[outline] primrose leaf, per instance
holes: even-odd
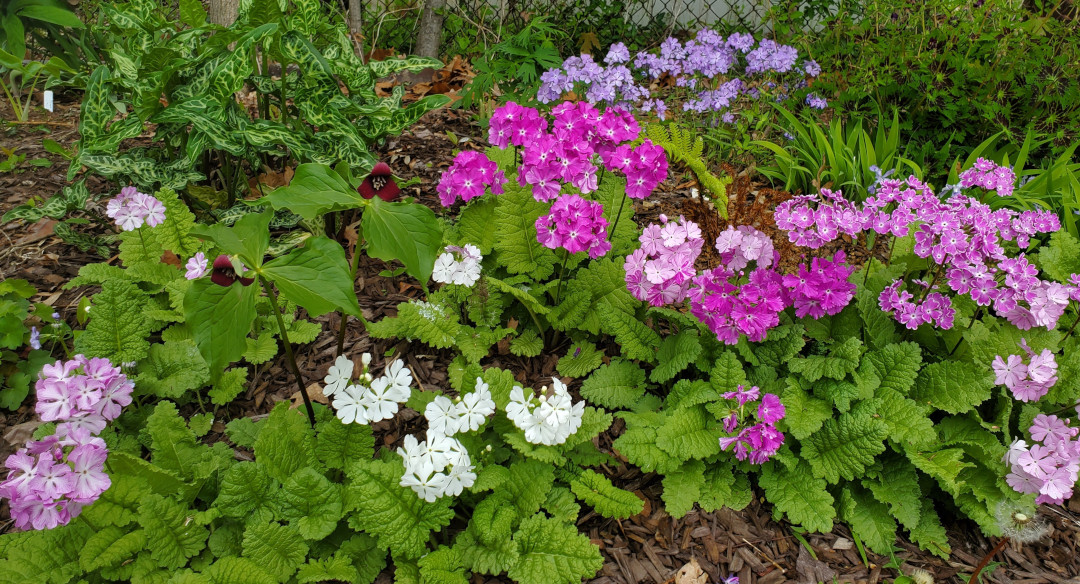
[[[666,338],[662,341],[657,357],[658,363],[651,373],[649,378],[654,382],[665,382],[673,378],[695,360],[702,351],[702,347],[698,337],[697,331],[688,329]]]
[[[775,512],[784,512],[789,520],[811,531],[826,532],[831,531],[836,513],[833,505],[834,499],[827,489],[826,481],[814,476],[808,463],[801,460],[794,469],[789,469],[778,463],[763,465],[759,484],[765,491],[766,499],[775,505]]]
[[[597,547],[593,545],[585,535],[579,533],[576,528],[546,517],[541,513],[523,520],[513,538],[518,547],[520,558],[507,572],[508,576],[521,584],[576,584],[595,575],[603,565],[603,560]]]
[[[841,517],[851,525],[853,529],[872,551],[881,554],[887,554],[892,552],[896,537],[896,521],[892,516],[887,506],[871,497],[866,491],[853,484],[849,484],[841,492],[839,505]]]
[[[609,408],[632,408],[645,393],[645,372],[636,363],[621,359],[617,359],[606,365],[603,365],[595,371],[584,381],[580,390],[583,397],[593,403]]]
[[[348,488],[349,509],[358,511],[351,516],[350,525],[355,525],[378,539],[380,546],[392,549],[403,558],[418,558],[424,554],[432,531],[439,531],[452,520],[454,513],[450,508],[450,498],[443,498],[428,504],[410,489],[399,485],[402,472],[402,464],[382,461],[359,461],[349,466],[348,473],[353,480]]]
[[[243,556],[253,561],[268,573],[274,576],[280,581],[286,581],[295,574],[301,563],[303,563],[308,553],[308,547],[301,536],[296,530],[274,522],[249,522],[243,537]]]
[[[142,309],[146,301],[146,295],[132,283],[124,280],[110,280],[103,283],[101,292],[95,295],[92,300],[91,318],[84,332],[75,339],[75,350],[89,357],[106,357],[114,363],[137,362],[145,358],[149,350],[147,338],[150,334],[152,326],[150,319],[146,317]]]
[[[605,517],[621,519],[633,516],[641,513],[644,507],[644,502],[631,492],[615,487],[608,478],[589,469],[584,469],[572,476],[569,482],[571,491],[581,500],[595,509],[597,513]]]
[[[208,366],[193,341],[185,340],[151,345],[148,358],[138,364],[139,374],[135,381],[139,392],[160,397],[175,399],[181,397],[188,391],[200,388],[210,380]]]
[[[325,476],[311,468],[301,468],[284,483],[281,494],[281,515],[297,528],[304,538],[310,540],[319,540],[328,536],[336,527],[344,512],[341,486],[330,482]]]
[[[247,380],[247,368],[233,368],[224,372],[218,380],[208,392],[211,402],[216,405],[225,405],[229,403],[244,390],[244,385]]]
[[[546,212],[546,205],[535,201],[527,189],[508,185],[506,193],[497,197],[496,202],[494,228],[495,236],[493,247],[498,254],[498,261],[512,274],[528,273],[538,281],[545,279],[553,273],[556,261],[555,254],[537,241],[535,221]]]
[[[992,372],[984,369],[969,361],[943,361],[924,366],[919,373],[910,396],[913,400],[930,405],[954,415],[969,411],[991,397],[991,391],[994,385]]]
[[[426,285],[431,276],[435,260],[442,245],[442,230],[432,210],[420,204],[395,202],[389,203],[375,197],[362,215],[362,225],[368,244],[368,254],[385,261],[398,260],[404,264],[407,273]]]
[[[276,495],[280,488],[276,481],[268,475],[261,464],[245,461],[234,465],[224,473],[218,496],[213,505],[222,512],[222,516],[254,522],[267,522],[274,518],[277,510]]]
[[[204,549],[209,532],[206,528],[193,520],[194,512],[174,500],[157,495],[148,495],[143,500],[139,509],[139,522],[145,532],[151,557],[163,568],[175,569],[186,565],[188,560]]]
[[[361,314],[344,250],[338,243],[325,237],[314,237],[306,240],[303,247],[270,261],[263,266],[264,273],[278,288],[284,297],[306,309],[313,318],[333,311],[341,310],[358,318]]]
[[[802,441],[802,457],[809,462],[815,476],[824,478],[832,484],[836,483],[842,478],[850,480],[862,475],[866,467],[872,464],[876,456],[886,449],[885,441],[888,431],[886,424],[882,420],[874,418],[862,408],[855,408],[852,412],[826,421],[821,429]]]
[[[276,405],[266,420],[260,424],[260,430],[254,446],[255,457],[271,477],[284,482],[300,469],[308,467],[317,468],[316,452],[316,440],[314,432],[303,415],[297,410],[289,409],[287,401]]]

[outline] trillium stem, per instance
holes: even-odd
[[[347,320],[348,316],[343,309],[340,313],[341,318],[338,335],[338,342],[335,357],[341,356],[344,348],[344,338],[346,331]],[[355,291],[355,282],[358,270],[358,265],[360,252],[359,247],[360,242],[358,240],[351,259],[350,268],[351,281]],[[366,329],[366,320],[362,317],[357,318]]]
[[[304,401],[310,424],[314,428],[316,423],[315,416],[311,400],[305,387],[286,331],[276,295],[267,280],[261,276],[258,277],[265,289],[277,322],[280,334],[285,350],[287,359],[291,367],[300,393]]]

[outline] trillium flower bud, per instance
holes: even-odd
[[[368,176],[357,189],[358,193],[366,199],[370,199],[376,196],[385,201],[390,202],[396,199],[400,193],[400,189],[393,178],[393,174],[389,166],[383,162],[379,162],[374,167]]]

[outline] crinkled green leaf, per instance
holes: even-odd
[[[836,513],[833,505],[834,499],[827,489],[825,480],[814,476],[808,463],[801,460],[793,470],[777,463],[771,463],[763,466],[759,484],[765,490],[765,498],[775,506],[775,512],[783,512],[789,520],[811,531],[826,532],[831,531]]]
[[[662,341],[657,357],[657,365],[650,374],[650,379],[654,382],[664,382],[673,378],[690,364],[696,360],[702,349],[696,330],[687,329],[666,338]]]
[[[272,576],[257,563],[247,558],[241,557],[226,557],[215,560],[204,572],[210,579],[212,584],[277,584],[278,580]]]
[[[547,212],[547,206],[534,200],[529,191],[511,184],[507,186],[505,193],[497,197],[497,204],[495,208],[493,228],[495,235],[493,247],[497,254],[497,260],[512,274],[527,273],[538,281],[545,279],[553,273],[556,260],[555,253],[537,242],[535,222],[542,215]]]
[[[303,538],[295,529],[273,522],[263,522],[249,521],[243,537],[243,556],[253,561],[268,573],[274,576],[280,581],[285,581],[294,575],[307,556],[308,547]]]
[[[402,464],[380,461],[362,461],[351,464],[348,471],[352,481],[349,490],[350,509],[355,511],[351,522],[378,539],[381,545],[406,558],[418,558],[423,554],[432,531],[438,531],[449,524],[454,515],[450,507],[450,498],[443,498],[433,503],[427,503],[410,489],[399,485],[403,470]]]
[[[593,507],[596,512],[605,517],[622,519],[641,513],[645,502],[631,492],[615,487],[609,479],[589,469],[584,469],[571,476],[569,481],[570,489],[580,500]]]
[[[216,405],[225,405],[229,403],[234,399],[242,392],[247,381],[247,369],[243,368],[234,368],[225,371],[208,392],[211,402]]]
[[[597,350],[593,343],[584,342],[571,345],[565,355],[559,359],[556,369],[561,375],[567,377],[583,377],[601,365],[604,355],[602,351]]]
[[[75,350],[89,357],[106,357],[114,363],[137,362],[145,358],[149,350],[148,338],[152,323],[141,310],[147,298],[133,283],[122,280],[108,280],[102,286],[102,291],[93,297],[90,319],[85,331],[75,339]]]
[[[297,410],[290,409],[287,401],[276,405],[266,420],[261,423],[261,428],[254,446],[255,457],[270,476],[282,482],[286,481],[298,470],[309,467],[313,468],[317,467],[316,450],[316,440],[313,431],[305,417]]]
[[[881,388],[894,390],[904,396],[908,395],[918,375],[922,360],[920,346],[912,341],[895,344],[889,344],[867,354],[864,358],[864,362],[868,362],[881,381]]]
[[[95,532],[86,542],[80,553],[80,564],[83,569],[88,572],[104,567],[116,567],[145,548],[147,543],[145,532],[140,529],[128,531],[114,525],[110,525]]]
[[[694,504],[700,499],[702,490],[705,486],[705,464],[697,459],[682,464],[678,470],[666,474],[663,480],[663,489],[662,498],[667,512],[675,518],[680,518],[693,509]]]
[[[245,350],[241,357],[252,364],[256,365],[264,363],[273,358],[278,353],[278,346],[273,334],[264,332],[254,339],[250,337],[245,339]],[[290,341],[295,342],[292,338],[290,334]]]
[[[910,396],[917,402],[928,404],[952,414],[962,413],[970,410],[990,398],[993,385],[993,376],[992,371],[984,369],[968,361],[943,361],[922,367]]]
[[[259,523],[268,522],[276,516],[277,512],[276,498],[281,486],[265,471],[261,464],[246,461],[236,464],[224,473],[215,505],[224,516]]]
[[[173,500],[157,495],[149,495],[143,499],[139,509],[139,522],[145,532],[151,556],[162,568],[173,569],[186,565],[188,559],[198,554],[205,546],[209,533],[207,529],[193,521],[193,512],[183,505]]]
[[[849,523],[855,533],[870,549],[879,554],[887,554],[892,553],[896,538],[896,521],[890,514],[889,509],[886,505],[876,500],[864,490],[853,484],[849,484],[841,490],[839,507],[842,520]]]
[[[439,548],[423,556],[417,561],[420,571],[420,580],[422,584],[468,584],[460,553],[454,548],[440,546]]]
[[[470,519],[468,528],[457,536],[454,547],[460,554],[464,566],[472,571],[494,575],[506,571],[518,561],[519,556],[517,546],[512,540],[512,529],[517,519],[517,513],[511,505],[507,505],[504,497],[494,496],[481,501],[474,510]]]
[[[815,476],[825,478],[830,484],[835,484],[842,478],[851,480],[862,475],[866,467],[872,464],[876,456],[885,450],[885,439],[889,431],[884,422],[875,418],[863,409],[858,408],[849,413],[826,421],[821,429],[803,440],[801,456],[809,463]]]
[[[343,496],[341,486],[330,482],[326,477],[311,468],[301,468],[284,482],[279,499],[281,516],[290,521],[290,525],[295,527],[304,538],[310,540],[319,540],[329,535],[336,527],[344,512]]]
[[[719,441],[721,429],[717,420],[700,405],[676,410],[668,415],[667,421],[657,431],[656,445],[670,455],[683,460],[708,458],[721,452]]]
[[[155,344],[150,347],[148,358],[139,363],[139,374],[135,381],[139,393],[166,398],[177,399],[189,392],[200,388],[210,381],[209,367],[192,340]]]
[[[813,382],[825,377],[837,380],[841,380],[847,375],[852,373],[858,367],[863,350],[862,342],[857,338],[851,337],[841,343],[834,344],[828,355],[812,355],[805,357],[797,357],[789,360],[788,367],[792,372],[800,373],[809,381]]]
[[[917,448],[928,447],[936,438],[933,421],[928,416],[928,407],[903,396],[898,392],[892,389],[878,389],[877,396],[881,401],[878,414],[888,428],[889,438],[897,442]]]
[[[617,358],[607,365],[603,365],[595,371],[584,381],[580,390],[582,397],[593,403],[610,408],[632,408],[645,393],[645,372],[635,363]]]
[[[656,359],[656,350],[661,342],[660,337],[655,331],[639,320],[634,315],[621,312],[611,312],[603,321],[608,330],[612,331],[625,357],[651,363]]]
[[[335,416],[331,416],[316,425],[317,437],[316,455],[327,468],[343,470],[354,461],[370,459],[373,453],[375,441],[370,426],[359,424],[344,424]]]
[[[537,514],[523,520],[513,538],[518,547],[520,560],[506,572],[508,576],[521,584],[577,584],[583,579],[591,578],[602,568],[603,560],[597,547],[592,544],[586,536],[579,533],[575,527],[558,522],[541,514]]]

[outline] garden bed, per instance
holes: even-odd
[[[641,582],[692,584],[716,582],[734,572],[743,584],[829,581],[876,583],[917,568],[927,570],[940,581],[954,581],[955,574],[970,573],[993,544],[968,522],[946,523],[953,556],[944,561],[903,540],[894,560],[871,553],[862,559],[848,528],[839,525],[831,534],[796,535],[787,524],[771,520],[771,506],[757,495],[743,511],[692,512],[675,520],[662,509],[660,477],[623,464],[601,466],[604,476],[647,501],[644,513],[622,520],[606,519],[592,512],[582,514],[576,525],[600,548],[606,562],[594,582],[630,584]],[[439,213],[443,212],[434,188],[457,148],[485,148],[485,131],[462,112],[442,110],[430,113],[400,137],[390,138],[378,154],[403,179],[418,178],[420,182],[405,192]],[[36,300],[49,303],[73,324],[73,311],[88,289],[62,290],[61,285],[76,275],[80,266],[100,260],[53,237],[48,219],[29,226],[20,222],[4,225],[5,248],[0,254],[0,273],[5,278],[25,278],[40,291]],[[986,580],[998,582],[1067,582],[1080,571],[1080,506],[1075,499],[1059,511],[1042,510],[1055,530],[1042,544],[1005,547],[1002,565]],[[65,161],[40,149],[41,131],[31,123],[8,135],[7,141],[30,159],[44,157],[55,161],[51,169],[22,165],[19,172],[0,175],[0,214],[33,196],[58,190],[65,182]],[[447,367],[454,354],[417,343],[372,340],[354,319],[347,328],[346,355],[371,352],[379,369],[383,354],[405,357],[420,387],[447,388]],[[204,440],[223,440],[223,422],[233,418],[266,416],[273,404],[286,399],[301,404],[283,355],[257,367],[251,386],[229,406],[217,409],[218,421]],[[729,190],[731,224],[751,224],[774,237],[783,263],[802,261],[801,252],[788,244],[775,229],[769,210],[790,196],[753,181],[732,167],[724,170],[736,177]],[[365,319],[376,320],[395,314],[398,303],[423,296],[421,288],[410,277],[381,277],[385,263],[363,256],[356,291]],[[699,186],[675,166],[672,176],[646,206],[639,203],[637,219],[644,226],[660,214],[685,214],[713,236],[728,225],[690,192]],[[333,360],[339,317],[334,313],[317,319],[324,331],[311,343],[298,349],[300,368],[308,385],[322,380]],[[529,388],[556,374],[556,357],[550,353],[527,359],[499,350],[484,363],[512,371],[517,381]],[[418,413],[407,411],[396,418],[374,424],[376,444],[397,449],[405,435],[422,428]],[[16,412],[2,416],[0,456],[6,456],[25,439],[25,423],[34,417],[27,403]],[[76,138],[77,104],[60,102],[48,136],[69,148]],[[844,245],[853,264],[861,264],[869,256],[883,257],[883,249],[866,250],[859,240]],[[612,454],[611,443],[623,431],[621,420],[597,438],[601,451]],[[693,560],[702,568],[705,580],[680,570]],[[91,193],[105,193],[105,183],[90,182]],[[385,569],[378,582],[389,582],[392,573]],[[611,356],[618,348],[598,347]],[[835,246],[815,255],[831,255]],[[5,519],[0,532],[11,525]]]

